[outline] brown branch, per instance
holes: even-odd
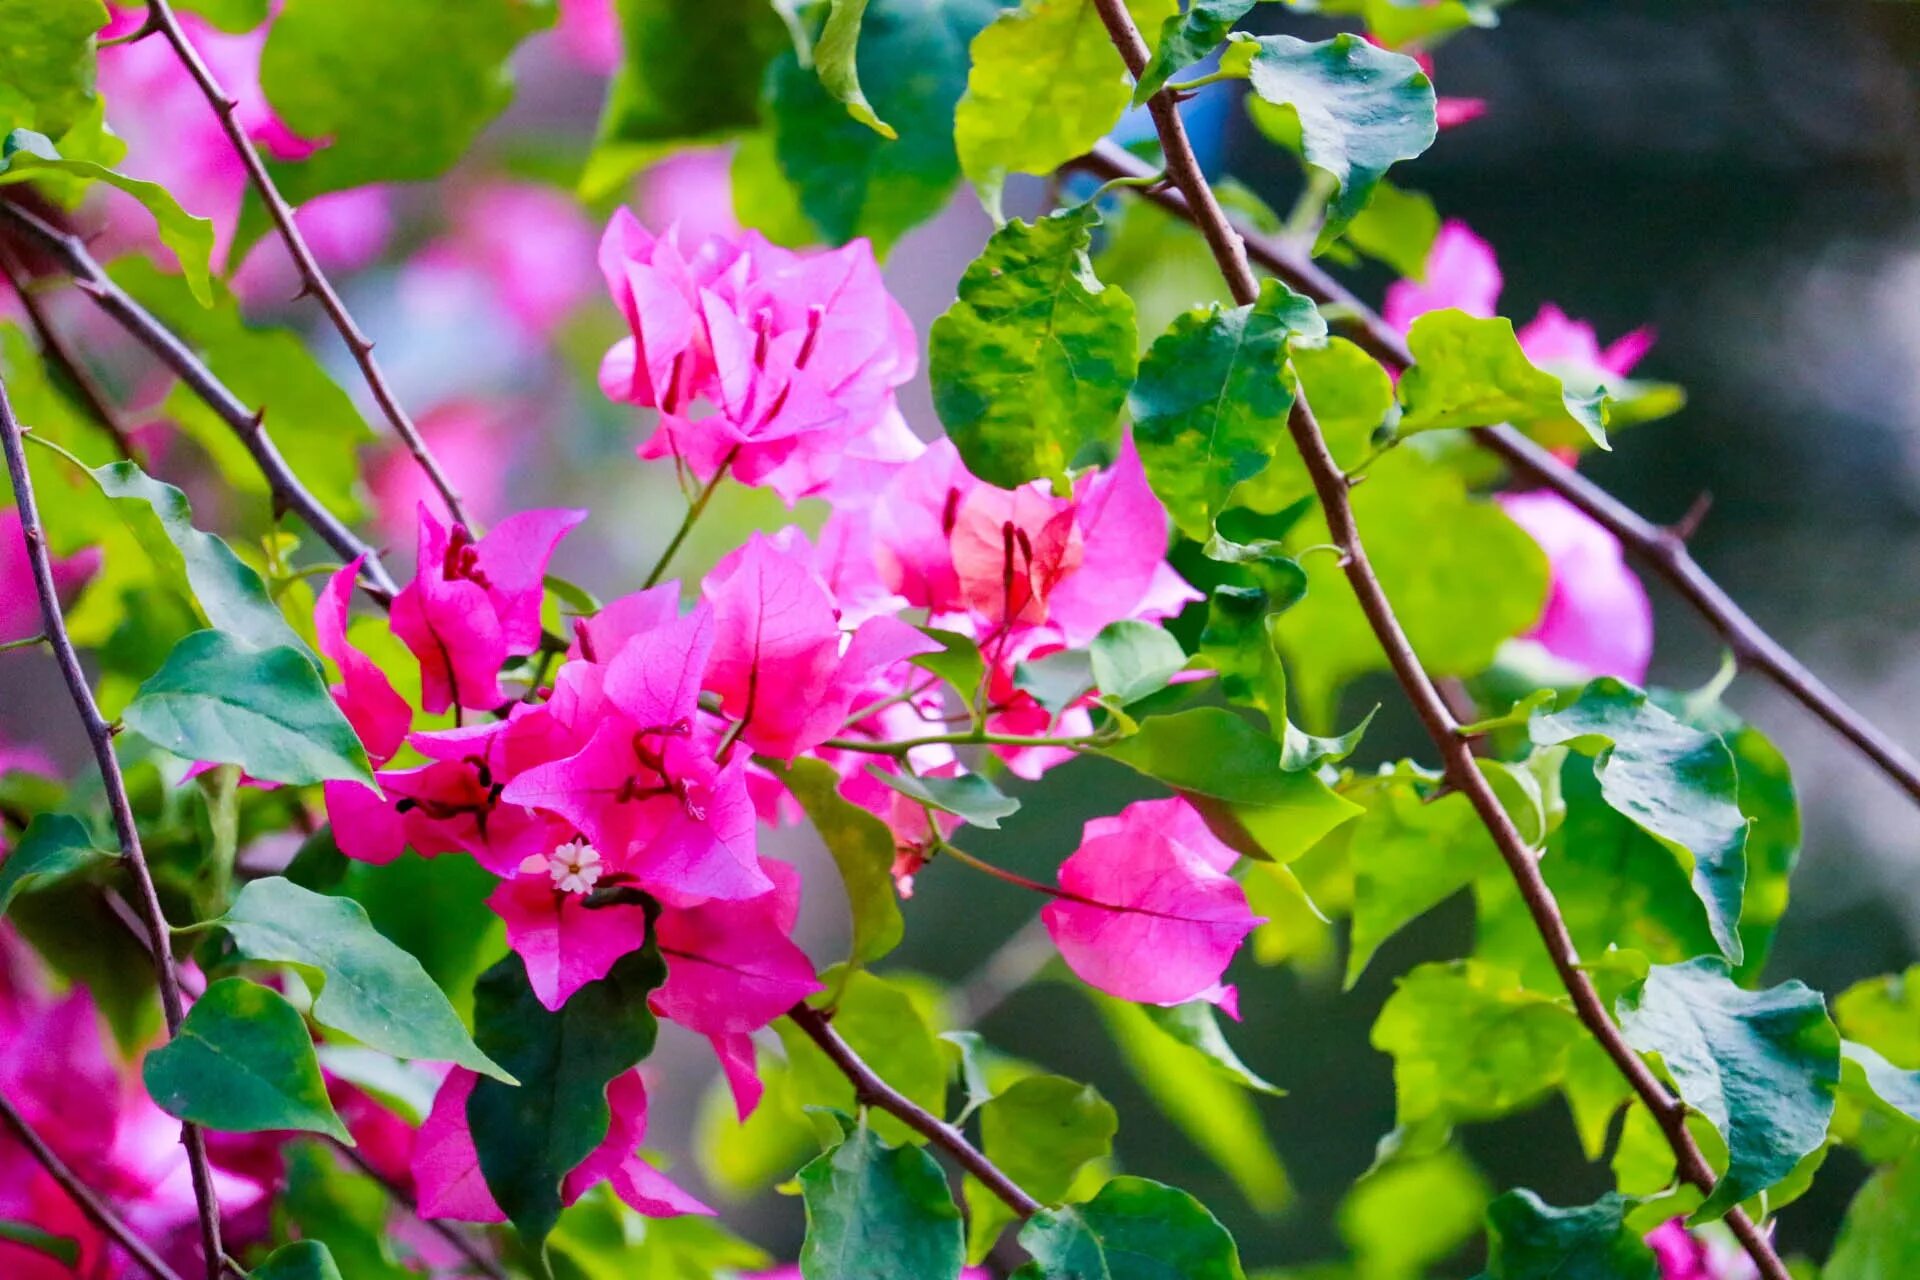
[[[1024,1221],[1046,1208],[1024,1191],[968,1140],[960,1130],[911,1101],[874,1073],[832,1026],[827,1016],[801,1001],[785,1015],[817,1045],[853,1085],[857,1102],[886,1111],[948,1153],[960,1167],[977,1179]]]
[[[470,1238],[447,1221],[420,1216],[416,1198],[404,1187],[386,1176],[360,1150],[335,1142],[337,1151],[383,1189],[390,1198],[415,1215],[416,1219],[438,1235],[461,1254],[473,1267],[494,1280],[509,1280],[508,1275],[498,1262],[481,1251]]]
[[[50,255],[72,276],[77,287],[176,374],[238,436],[267,482],[277,508],[297,514],[344,560],[365,556],[363,571],[370,593],[385,602],[397,589],[375,552],[305,488],[272,441],[264,425],[265,410],[250,410],[183,342],[114,283],[89,252],[83,241],[17,204],[0,199],[0,220],[24,234]]]
[[[1909,796],[1920,802],[1920,761],[1850,705],[1747,614],[1688,554],[1685,531],[1655,525],[1512,426],[1502,426],[1473,431],[1473,439],[1499,456],[1525,481],[1555,492],[1615,536],[1625,548],[1682,596],[1726,643],[1739,665],[1764,676],[1857,748]],[[1294,288],[1323,306],[1333,322],[1344,325],[1357,345],[1392,370],[1403,370],[1413,363],[1403,335],[1296,247],[1276,237],[1245,235],[1249,256]],[[1152,167],[1114,144],[1104,142],[1073,166],[1102,179],[1150,176]],[[1157,187],[1139,193],[1177,216],[1199,223],[1187,198],[1180,190]]]
[[[1679,1177],[1704,1192],[1711,1192],[1716,1176],[1685,1127],[1686,1107],[1666,1089],[1619,1032],[1579,957],[1561,914],[1529,848],[1483,774],[1435,684],[1423,668],[1369,562],[1351,504],[1348,479],[1331,454],[1303,394],[1298,396],[1289,415],[1288,429],[1311,478],[1354,594],[1400,685],[1443,760],[1447,781],[1467,795],[1506,863],[1558,975],[1572,999],[1578,1016],[1658,1123],[1674,1153]],[[1237,303],[1253,304],[1258,292],[1240,236],[1227,219],[1196,162],[1172,96],[1163,89],[1150,103],[1170,176],[1183,197],[1188,215],[1207,239]],[[1138,78],[1150,55],[1122,0],[1094,0],[1129,70]],[[1737,1207],[1727,1215],[1727,1222],[1767,1280],[1790,1280],[1763,1233]]]
[[[161,1258],[92,1190],[78,1176],[29,1124],[8,1099],[0,1095],[0,1118],[83,1213],[115,1241],[157,1280],[181,1280],[178,1274]]]
[[[15,497],[46,633],[93,752],[116,829],[122,857],[135,887],[154,963],[169,1036],[176,1034],[186,1012],[169,945],[169,928],[136,829],[130,798],[113,748],[111,727],[100,712],[66,628],[57,595],[52,567],[26,461],[23,430],[0,383],[0,438]],[[202,1244],[209,1280],[219,1280],[222,1256],[219,1215],[203,1134],[196,1125],[183,1123],[182,1133],[199,1213]]]
[[[111,439],[119,456],[144,467],[145,462],[104,388],[52,322],[25,272],[9,252],[0,249],[0,274],[19,299],[37,336],[45,360],[66,377],[78,393],[85,407]]]
[[[297,226],[294,213],[274,183],[259,152],[235,116],[239,103],[222,89],[185,34],[167,0],[149,0],[147,27],[163,35],[209,102],[263,202],[303,280],[302,293],[316,297],[350,351],[383,414],[459,523],[468,524],[458,493],[414,423],[399,402],[373,353],[374,344],[361,330],[319,265]]]

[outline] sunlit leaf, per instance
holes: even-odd
[[[889,1147],[863,1118],[857,1123],[838,1117],[847,1137],[801,1170],[798,1177],[807,1212],[807,1233],[799,1264],[805,1280],[888,1280],[908,1276],[958,1276],[962,1253],[960,1213],[952,1198],[944,1172],[929,1154],[915,1146]]]

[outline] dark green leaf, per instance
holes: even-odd
[[[1366,206],[1375,187],[1392,163],[1421,155],[1437,137],[1435,94],[1430,80],[1412,58],[1377,47],[1358,36],[1346,33],[1316,44],[1285,36],[1259,37],[1248,72],[1253,89],[1266,103],[1291,108],[1298,118],[1305,160],[1334,178],[1340,190],[1328,209],[1327,231],[1338,231]]]
[[[1118,440],[1117,416],[1134,377],[1138,359],[1134,307],[1125,293],[1096,279],[1087,253],[1099,211],[1087,204],[1029,223],[1018,219],[1000,228],[960,279],[957,301],[933,323],[929,336],[929,368],[936,410],[972,474],[1006,489],[1041,477],[1063,486],[1067,470],[1090,449],[1110,452]]]
[[[845,887],[852,924],[852,960],[854,965],[869,964],[891,952],[904,936],[904,925],[890,874],[896,846],[891,832],[877,817],[844,799],[838,792],[838,775],[825,762],[803,758],[774,770],[800,804],[832,856]]]
[[[122,1055],[130,1060],[152,1045],[163,1027],[153,964],[144,940],[127,929],[105,889],[76,877],[58,881],[15,899],[10,910],[11,921],[58,977],[83,985],[106,1022]]]
[[[1103,749],[1104,754],[1176,789],[1207,795],[1238,804],[1300,807],[1352,816],[1359,808],[1333,796],[1314,774],[1283,770],[1280,744],[1235,713],[1216,707],[1200,707],[1142,720],[1139,731]]]
[[[342,1280],[342,1276],[325,1244],[316,1241],[302,1240],[281,1247],[250,1273],[251,1280]]]
[[[1204,60],[1224,41],[1236,22],[1254,7],[1256,0],[1190,0],[1184,12],[1167,18],[1164,22],[1152,58],[1140,76],[1133,95],[1133,105],[1143,105],[1180,69]]]
[[[100,0],[0,0],[0,30],[7,34],[0,46],[0,84],[7,91],[0,95],[0,133],[26,127],[57,138],[79,119],[94,99],[95,33],[109,21],[109,12]]]
[[[1152,1023],[1176,1041],[1200,1053],[1231,1080],[1249,1089],[1274,1096],[1283,1096],[1286,1092],[1252,1071],[1229,1044],[1220,1028],[1215,1006],[1203,999],[1173,1006],[1142,1005],[1141,1009]]]
[[[846,1138],[803,1168],[798,1176],[807,1214],[807,1234],[800,1256],[801,1274],[808,1280],[892,1280],[908,1276],[939,1280],[957,1277],[962,1263],[961,1222],[943,1171],[933,1158],[916,1146],[890,1147],[869,1127],[864,1116],[857,1124],[838,1118],[847,1129]]]
[[[678,143],[719,140],[755,126],[760,118],[759,93],[768,62],[791,42],[782,23],[766,0],[617,0],[625,55],[607,91],[592,154],[580,183],[582,197],[595,202],[617,197],[632,176]]]
[[[345,1168],[330,1149],[314,1141],[288,1144],[285,1150],[285,1187],[276,1202],[276,1218],[296,1231],[301,1239],[324,1244],[344,1274],[356,1280],[416,1280],[416,1273],[398,1263],[388,1245],[392,1208],[390,1193],[372,1178]]]
[[[326,978],[312,1009],[314,1020],[396,1057],[453,1063],[513,1083],[503,1070],[476,1047],[447,999],[415,958],[375,931],[364,908],[350,899],[316,894],[278,876],[248,882],[220,922],[243,955],[253,960],[298,964],[319,970]]]
[[[829,42],[822,35],[818,77],[791,50],[776,58],[768,74],[768,116],[779,167],[792,184],[805,215],[833,244],[868,236],[882,255],[902,234],[943,208],[961,174],[954,142],[954,111],[967,82],[969,43],[999,10],[993,0],[869,0],[860,34],[860,78],[875,110],[898,128],[899,138],[890,140],[856,118],[823,86]],[[835,15],[857,6],[835,3]]]
[[[488,1190],[531,1248],[538,1249],[561,1214],[561,1181],[604,1140],[611,1118],[605,1094],[609,1082],[646,1058],[654,1046],[658,1023],[647,1005],[648,995],[665,980],[665,968],[652,944],[620,959],[605,977],[579,989],[557,1013],[546,1009],[532,990],[519,956],[510,955],[483,975],[476,987],[475,1029],[480,1048],[521,1082],[518,1087],[479,1077],[467,1102],[467,1115]]]
[[[304,654],[286,647],[251,652],[220,631],[200,631],[178,643],[159,672],[145,682],[123,714],[127,727],[182,759],[237,764],[254,778],[301,785],[336,779],[374,782],[363,747]]]
[[[1529,729],[1534,742],[1544,745],[1564,744],[1595,758],[1594,772],[1606,802],[1684,860],[1722,953],[1737,965],[1744,954],[1738,928],[1747,873],[1747,820],[1737,807],[1738,781],[1734,761],[1721,739],[1690,727],[1649,702],[1645,694],[1609,677],[1591,683],[1566,710],[1535,712]]]
[[[1020,810],[1019,802],[1007,796],[984,775],[970,774],[948,777],[890,773],[870,765],[868,772],[877,780],[893,790],[930,807],[959,816],[970,825],[990,829],[998,829],[1000,820]]]
[[[262,649],[284,646],[309,651],[274,602],[256,571],[239,559],[223,540],[192,525],[192,509],[182,490],[150,477],[132,462],[121,461],[94,469],[90,474],[108,497],[148,507],[150,518],[135,507],[121,507],[147,552],[170,571],[183,574],[210,626],[251,648]]]
[[[34,817],[16,845],[0,864],[0,916],[4,916],[16,894],[52,883],[76,872],[116,861],[119,854],[97,848],[86,830],[76,819],[64,814],[39,814]]]
[[[0,1242],[22,1246],[44,1255],[71,1269],[78,1269],[80,1254],[79,1242],[71,1237],[54,1234],[27,1223],[0,1220]]]
[[[1533,366],[1520,347],[1511,321],[1500,317],[1482,319],[1451,309],[1426,313],[1414,321],[1408,333],[1408,345],[1415,362],[1400,378],[1400,395],[1406,410],[1397,427],[1399,434],[1510,423],[1541,430],[1552,444],[1567,445],[1588,441],[1608,449],[1606,397],[1575,395],[1558,377]]]
[[[437,178],[466,153],[479,131],[506,107],[513,93],[507,58],[524,37],[553,21],[550,0],[465,0],[454,22],[441,0],[287,0],[273,23],[260,62],[261,87],[281,122],[303,137],[329,139],[331,143],[300,163],[277,166],[280,189],[296,204],[320,194],[374,182]]]
[[[1624,1035],[1637,1051],[1659,1054],[1685,1102],[1712,1123],[1729,1148],[1728,1169],[1695,1218],[1712,1218],[1780,1181],[1825,1140],[1840,1073],[1840,1040],[1819,995],[1796,981],[1756,993],[1734,985],[1723,960],[1703,958],[1677,965],[1653,967],[1644,984],[1623,996],[1616,1007]]]
[[[967,90],[956,112],[955,135],[961,168],[991,210],[998,210],[1002,183],[1010,173],[1046,174],[1088,150],[1118,122],[1130,99],[1131,81],[1092,0],[1025,0],[1019,9],[1005,12],[974,40]],[[1128,11],[1142,31],[1156,31],[1177,10],[1175,0],[1130,0]]]
[[[1094,686],[1091,653],[1080,649],[1062,649],[1039,658],[1016,662],[1013,677],[1014,688],[1030,695],[1047,710],[1057,714],[1089,692]]]
[[[1920,1273],[1920,1147],[1895,1166],[1880,1171],[1861,1188],[1847,1212],[1829,1260],[1820,1273],[1822,1280],[1902,1280]]]
[[[1175,675],[1187,665],[1187,656],[1174,636],[1156,625],[1124,618],[1107,625],[1095,637],[1089,648],[1090,672],[1099,692],[1121,705],[1129,704],[1165,689]]]
[[[141,1073],[155,1103],[175,1117],[222,1132],[312,1131],[352,1144],[329,1099],[302,1015],[277,992],[237,977],[214,982],[191,1008],[174,1039],[146,1055]]]
[[[1019,1242],[1035,1259],[1016,1273],[1016,1280],[1159,1280],[1169,1276],[1187,1280],[1245,1280],[1233,1239],[1205,1207],[1182,1191],[1143,1178],[1118,1176],[1107,1183],[1090,1203],[1038,1213],[1020,1233]]]
[[[1530,1190],[1515,1190],[1497,1198],[1488,1209],[1488,1266],[1482,1280],[1660,1280],[1663,1271],[1654,1253],[1625,1222],[1635,1202],[1611,1192],[1592,1205],[1562,1209],[1547,1204]]]
[[[1255,304],[1224,310],[1218,305],[1187,311],[1153,344],[1141,364],[1130,402],[1137,446],[1152,486],[1183,534],[1204,543],[1237,485],[1263,472],[1279,449],[1289,449],[1285,423],[1294,398],[1284,374],[1289,343],[1299,337],[1324,337],[1326,326],[1313,302],[1269,278]]]
[[[1064,1201],[1083,1165],[1109,1156],[1118,1126],[1117,1112],[1093,1087],[1057,1075],[1037,1075],[1016,1081],[980,1109],[980,1131],[984,1154],[1016,1185],[1045,1205]],[[1012,1210],[985,1186],[970,1178],[964,1188],[969,1217],[967,1259],[975,1264],[985,1257],[1007,1225],[1017,1220]]]
[[[211,220],[187,213],[167,190],[157,183],[131,178],[93,160],[62,157],[44,135],[17,129],[0,144],[0,184],[29,180],[50,173],[105,183],[136,199],[154,218],[161,242],[174,253],[193,295],[203,306],[212,304],[210,260],[214,245],[214,229]]]

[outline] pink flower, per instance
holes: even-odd
[[[413,1158],[413,1176],[418,1187],[421,1216],[475,1222],[501,1222],[506,1220],[487,1187],[467,1117],[467,1104],[478,1077],[462,1067],[448,1075],[422,1128]],[[599,1146],[564,1179],[563,1200],[569,1205],[604,1180],[626,1204],[649,1218],[713,1212],[673,1184],[638,1153],[647,1128],[647,1097],[644,1081],[636,1069],[613,1079],[605,1094],[611,1114],[608,1133]]]
[[[8,508],[0,511],[0,642],[26,638],[42,632],[44,626],[18,509]],[[63,601],[70,600],[101,567],[101,552],[96,548],[88,548],[69,557],[52,559],[55,587]]]
[[[1548,598],[1541,616],[1527,636],[1553,656],[1595,675],[1613,675],[1636,685],[1644,684],[1653,649],[1653,612],[1644,585],[1626,563],[1618,539],[1555,492],[1535,491],[1495,496],[1504,511],[1543,548],[1548,558],[1550,579]]]
[[[349,603],[364,556],[357,557],[331,576],[316,601],[315,624],[320,652],[338,667],[343,679],[329,690],[361,739],[375,765],[382,764],[394,756],[404,742],[411,725],[412,710],[375,663],[347,641],[346,631]]]
[[[1503,281],[1492,247],[1459,220],[1447,220],[1437,234],[1428,254],[1424,281],[1400,280],[1387,287],[1381,314],[1388,324],[1404,333],[1419,316],[1435,310],[1457,309],[1483,319],[1495,315]]]
[[[600,75],[611,75],[620,65],[622,54],[619,22],[612,0],[561,0],[558,33],[561,46],[573,62],[582,69]]]
[[[834,601],[809,568],[807,555],[777,547],[772,540],[756,532],[744,546],[721,561],[702,587],[715,615],[715,641],[703,685],[720,696],[722,710],[745,725],[739,737],[758,752],[787,760],[835,735],[860,696],[885,672],[910,657],[937,649],[938,645],[901,620],[887,616],[870,617],[843,643]]]
[[[1516,336],[1530,360],[1544,367],[1564,369],[1581,378],[1597,382],[1605,381],[1607,376],[1626,377],[1652,347],[1655,337],[1653,330],[1645,326],[1627,333],[1602,349],[1591,323],[1570,319],[1560,308],[1550,303],[1542,306],[1532,321],[1518,330]]]
[[[1081,847],[1062,864],[1058,878],[1064,894],[1043,908],[1042,920],[1070,968],[1084,980],[1110,994],[1142,1003],[1175,1004],[1199,998],[1231,1003],[1232,991],[1218,983],[1245,935],[1262,921],[1250,913],[1242,888],[1228,873],[1237,856],[1211,833],[1197,811],[1180,798],[1134,803],[1115,816],[1087,821]]]
[[[1645,1242],[1654,1252],[1661,1268],[1661,1280],[1756,1280],[1758,1273],[1750,1258],[1735,1245],[1703,1239],[1688,1232],[1682,1220],[1676,1218],[1662,1224],[1645,1237]]]
[[[424,248],[409,264],[409,271],[470,271],[485,280],[489,293],[528,335],[545,340],[592,291],[595,277],[595,237],[590,223],[571,197],[556,189],[530,183],[491,182],[459,197],[448,235]]]
[[[552,877],[551,870],[567,867],[567,844],[546,857],[530,854],[525,862],[539,862],[539,869],[502,882],[487,903],[506,924],[508,943],[525,963],[530,984],[545,1007],[557,1011],[579,988],[604,977],[621,957],[644,946],[647,939],[645,912],[636,905],[617,904],[595,909],[585,905],[586,888],[567,888],[564,877]]]
[[[655,226],[677,226],[685,239],[696,242],[711,237],[735,237],[742,231],[734,212],[731,177],[732,147],[678,149],[646,170],[641,179],[638,199],[645,222]]]
[[[419,431],[461,498],[465,511],[482,525],[492,522],[505,500],[505,479],[519,449],[507,422],[508,407],[463,397],[437,405],[418,420]],[[442,497],[410,452],[397,440],[386,441],[378,448],[368,468],[368,486],[374,498],[376,523],[383,538],[398,544],[417,529],[419,507],[426,505],[442,522],[451,518]]]
[[[686,253],[675,228],[656,239],[624,208],[611,219],[601,243],[599,265],[631,331],[603,360],[599,380],[610,399],[659,409],[659,423],[640,451],[642,457],[677,456],[702,481],[727,469],[745,484],[767,484],[789,502],[841,492],[846,459],[856,461],[848,476],[861,487],[915,451],[894,407],[894,389],[911,378],[917,365],[917,342],[906,316],[884,287],[869,244],[862,239],[832,251],[801,254],[773,246],[757,233],[708,238]]]
[[[548,560],[561,538],[586,517],[585,511],[553,509],[514,514],[477,542],[462,524],[446,525],[423,504],[419,509],[419,546],[414,580],[395,597],[390,617],[394,632],[421,661],[423,709],[438,714],[452,705],[488,710],[503,701],[496,676],[507,657],[533,653],[540,643],[542,584]]]

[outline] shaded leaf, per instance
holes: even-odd
[[[1155,1280],[1172,1275],[1184,1280],[1245,1280],[1233,1239],[1207,1209],[1183,1191],[1142,1178],[1118,1176],[1107,1183],[1090,1203],[1038,1213],[1020,1233],[1019,1242],[1035,1259],[1016,1273],[1016,1280],[1082,1280],[1087,1276],[1108,1280]]]
[[[957,1278],[962,1262],[961,1215],[951,1196],[944,1172],[932,1157],[916,1146],[889,1147],[862,1119],[856,1124],[838,1116],[847,1137],[803,1168],[798,1177],[807,1213],[807,1231],[800,1258],[801,1275],[808,1280],[893,1280],[897,1277]]]
[[[1124,618],[1108,624],[1096,635],[1089,648],[1090,673],[1100,693],[1124,706],[1165,689],[1175,675],[1186,666],[1187,656],[1178,642],[1170,633],[1152,624]]]
[[[360,741],[331,698],[306,655],[288,647],[249,651],[221,631],[200,631],[177,643],[159,672],[143,683],[123,714],[128,728],[181,758],[239,765],[253,778],[299,785],[337,779],[373,783],[371,768]]]
[[[1654,1253],[1625,1222],[1635,1202],[1611,1192],[1592,1205],[1562,1209],[1547,1204],[1530,1190],[1515,1190],[1496,1199],[1488,1209],[1488,1265],[1482,1280],[1660,1280],[1663,1271]]]
[[[1138,362],[1133,302],[1120,289],[1103,285],[1095,276],[1087,254],[1099,211],[1085,204],[1032,222],[1016,220],[1000,228],[960,279],[956,302],[934,322],[929,333],[929,369],[936,411],[970,472],[989,483],[1007,489],[1041,477],[1063,486],[1067,471],[1090,449],[1110,455],[1118,439],[1117,417]]]
[[[1823,1280],[1898,1280],[1920,1273],[1920,1148],[1896,1165],[1878,1172],[1858,1191],[1843,1220],[1830,1258],[1820,1273]]]
[[[0,1242],[22,1246],[41,1254],[71,1269],[78,1269],[80,1255],[79,1242],[72,1237],[54,1234],[25,1222],[0,1220]]]
[[[1658,1053],[1686,1103],[1712,1123],[1730,1152],[1726,1172],[1694,1219],[1710,1219],[1782,1180],[1825,1140],[1840,1072],[1840,1041],[1819,995],[1796,981],[1756,993],[1735,986],[1723,960],[1703,958],[1676,965],[1653,967],[1644,983],[1618,1000],[1617,1012],[1625,1039],[1642,1053]]]
[[[4,915],[18,893],[50,884],[76,872],[117,861],[118,853],[97,848],[81,823],[69,815],[44,813],[33,817],[25,832],[0,864],[0,917]]]
[[[1190,0],[1184,12],[1165,18],[1151,59],[1139,78],[1132,99],[1134,106],[1144,105],[1177,71],[1207,58],[1224,41],[1236,22],[1253,8],[1257,0]]]
[[[278,876],[249,881],[220,922],[243,955],[254,960],[297,964],[318,970],[326,977],[313,1006],[314,1020],[397,1057],[454,1063],[513,1084],[502,1068],[476,1047],[451,1005],[416,959],[374,930],[365,909],[351,899],[318,895]]]
[[[155,1103],[174,1117],[223,1132],[314,1131],[351,1145],[352,1141],[329,1100],[302,1015],[277,992],[237,977],[214,982],[191,1008],[174,1038],[147,1055],[141,1068],[144,1082]]]
[[[887,772],[869,765],[868,773],[889,788],[931,807],[960,817],[970,825],[990,829],[998,829],[1000,819],[1019,811],[1019,801],[1007,796],[984,775],[964,774],[952,777],[928,776]]]
[[[832,767],[816,759],[802,758],[785,765],[770,766],[798,801],[834,859],[846,891],[852,923],[852,966],[870,963],[892,951],[904,936],[904,925],[890,874],[895,850],[892,832],[874,815],[844,799],[838,792],[838,776]]]
[[[979,1109],[982,1151],[1011,1181],[1043,1204],[1058,1204],[1065,1198],[1084,1165],[1110,1156],[1119,1121],[1113,1107],[1091,1086],[1056,1075],[1035,1075],[1016,1081]],[[1005,1227],[1018,1219],[1011,1209],[984,1185],[968,1177],[964,1189],[969,1219],[967,1242],[968,1261],[977,1263],[987,1255]]]
[[[251,1280],[342,1280],[342,1275],[326,1245],[317,1241],[301,1240],[282,1246],[250,1273]]]

